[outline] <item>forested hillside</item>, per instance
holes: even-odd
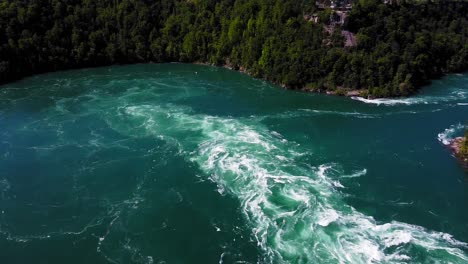
[[[468,69],[468,2],[442,2],[434,3],[387,5],[378,0],[361,0],[355,3],[344,26],[347,30],[356,33],[357,47],[346,47],[338,25],[330,34],[323,27],[329,23],[330,9],[316,10],[315,1],[281,0],[56,0],[3,0],[0,4],[0,82],[5,82],[36,73],[66,69],[124,63],[153,62],[203,62],[243,69],[255,77],[264,78],[291,88],[307,88],[315,90],[367,89],[369,94],[375,96],[397,96],[411,94],[430,79],[447,72],[458,72]],[[308,22],[303,16],[314,13],[321,18],[318,23]]]

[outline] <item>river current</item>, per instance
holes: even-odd
[[[338,97],[290,91],[233,71],[207,66],[179,64],[150,64],[67,71],[34,76],[0,88],[0,263],[468,263],[468,183],[466,173],[446,147],[449,140],[462,134],[468,119],[468,75],[452,75],[435,81],[416,96],[399,99],[367,99]]]

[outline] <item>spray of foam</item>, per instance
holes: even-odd
[[[451,88],[453,89],[450,93],[446,94],[446,92],[442,95],[422,95],[404,98],[383,98],[369,99],[357,96],[351,97],[351,99],[359,101],[370,104],[391,106],[396,105],[403,105],[426,104],[438,104],[441,102],[447,102],[458,101],[463,100],[468,98],[468,90],[465,88]],[[460,103],[457,103],[457,105],[465,105],[465,101]]]
[[[429,104],[429,101],[425,98],[412,98],[392,99],[385,98],[369,99],[361,97],[351,97],[351,99],[359,101],[370,104],[383,105],[402,105],[423,104]]]
[[[133,120],[138,126],[146,128],[146,133],[167,139],[172,138],[209,177],[218,187],[219,193],[236,196],[241,203],[241,208],[252,229],[253,236],[265,253],[264,263],[394,263],[435,262],[467,263],[466,244],[455,240],[449,234],[429,231],[421,227],[399,222],[379,223],[372,218],[359,212],[345,203],[339,190],[341,184],[327,174],[331,171],[336,171],[335,165],[324,165],[317,167],[310,167],[297,161],[298,154],[304,151],[273,133],[257,122],[250,120],[242,120],[195,114],[178,106],[158,107],[143,104],[143,106],[124,106],[125,120]],[[343,175],[343,177],[358,177],[366,173],[366,169],[351,175]]]
[[[452,125],[448,128],[446,129],[442,132],[438,134],[438,139],[441,143],[445,145],[449,145],[452,140],[453,140],[455,135],[461,132],[465,127],[465,126],[461,124],[456,124],[458,125]]]

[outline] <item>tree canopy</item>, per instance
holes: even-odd
[[[436,3],[403,3],[396,5],[387,5],[378,0],[360,0],[355,3],[343,28],[339,26],[330,32],[325,30],[331,9],[318,10],[314,1],[280,0],[5,0],[0,3],[0,82],[6,82],[37,73],[66,69],[141,62],[200,62],[242,68],[251,75],[293,88],[308,87],[315,90],[364,89],[372,96],[402,96],[413,93],[430,79],[445,73],[468,70],[468,3],[440,1]],[[342,28],[356,34],[357,47],[345,47],[341,32]],[[315,13],[322,17],[319,23],[310,22],[303,17]]]

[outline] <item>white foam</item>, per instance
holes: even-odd
[[[329,110],[309,109],[299,109],[299,111],[292,112],[288,112],[290,116],[306,116],[311,114],[314,115],[329,115],[348,116],[360,118],[374,118],[378,117],[378,115],[365,113],[357,112],[337,111],[333,110]]]
[[[355,96],[350,98],[351,99],[363,102],[363,103],[379,105],[393,106],[396,105],[404,105],[427,104],[438,104],[441,102],[450,102],[463,100],[467,99],[468,95],[468,90],[463,87],[449,87],[445,89],[450,89],[448,93],[446,90],[443,94],[437,94],[415,95],[410,97],[392,98],[381,98],[371,99]],[[456,103],[459,105],[463,105],[466,103],[462,102],[463,103]]]
[[[367,169],[363,169],[361,170],[356,172],[350,175],[342,175],[341,178],[355,178],[363,176],[367,174]]]
[[[370,104],[383,105],[389,105],[389,106],[402,104],[403,105],[422,104],[420,103],[426,104],[430,103],[424,99],[413,97],[415,98],[409,98],[393,99],[385,98],[369,99],[361,97],[353,96],[351,99],[359,101]]]
[[[398,230],[388,235],[389,236],[384,237],[384,242],[386,247],[390,247],[408,243],[411,241],[412,237],[410,233],[404,231]]]
[[[461,124],[456,124],[458,125],[452,125],[448,128],[443,131],[444,132],[439,133],[437,137],[440,142],[445,145],[449,145],[454,136],[465,128],[465,126]]]
[[[334,210],[332,209],[328,209],[321,213],[319,213],[319,218],[317,222],[318,225],[323,226],[327,226],[331,223],[336,221],[339,217],[338,213]]]
[[[338,181],[332,181],[333,185],[334,186],[338,188],[344,188],[344,186]]]
[[[429,262],[444,262],[443,256],[448,257],[452,263],[462,263],[468,261],[468,257],[461,248],[467,247],[465,243],[455,240],[448,234],[432,232],[421,227],[398,222],[380,224],[371,217],[359,212],[344,202],[342,195],[336,188],[344,187],[336,179],[329,177],[329,173],[344,175],[338,178],[354,178],[367,174],[366,168],[346,176],[333,164],[325,164],[312,169],[294,160],[307,152],[296,145],[283,141],[280,136],[271,132],[263,126],[250,120],[241,120],[194,114],[188,109],[172,106],[166,108],[142,106],[133,108],[125,112],[140,121],[141,125],[157,136],[163,135],[165,139],[174,138],[185,153],[190,153],[191,158],[218,187],[220,193],[231,195],[238,198],[243,212],[252,229],[252,233],[261,249],[265,252],[264,263],[289,263],[301,260],[308,263],[392,263],[411,262],[413,247],[418,247]],[[186,139],[177,136],[196,130],[197,134]],[[288,162],[281,161],[283,156]]]

